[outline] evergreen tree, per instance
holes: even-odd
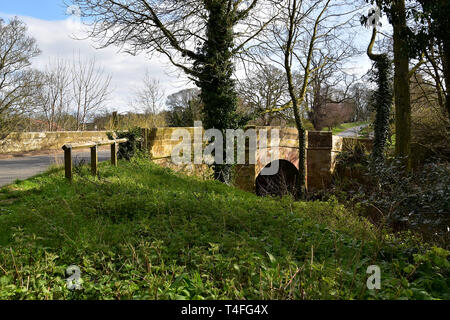
[[[201,89],[200,97],[205,106],[204,111],[204,124],[205,128],[212,128],[220,130],[224,136],[227,129],[237,129],[245,123],[245,120],[240,118],[236,112],[237,106],[237,95],[235,85],[235,81],[231,78],[234,72],[233,55],[234,26],[236,21],[234,16],[228,14],[228,5],[227,1],[215,0],[217,1],[206,1],[205,4],[209,14],[206,35],[207,40],[204,44],[199,53],[202,58],[195,62],[194,67],[199,76],[196,82],[197,86]],[[223,164],[214,164],[215,179],[228,183],[231,181],[231,166]],[[225,153],[223,159],[226,159]]]

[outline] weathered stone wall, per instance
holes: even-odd
[[[235,185],[241,189],[250,192],[255,192],[256,186],[256,179],[263,169],[270,164],[272,156],[275,156],[274,151],[271,147],[272,130],[276,129],[279,130],[279,137],[280,139],[277,158],[272,160],[286,160],[292,163],[298,168],[299,164],[298,153],[298,139],[296,128],[266,127],[256,127],[248,127],[257,131],[257,144],[258,148],[255,155],[256,164],[249,164],[250,153],[248,145],[246,147],[246,164],[239,164],[235,166]],[[267,149],[260,149],[259,147],[262,139],[267,139]]]
[[[334,168],[337,155],[344,150],[353,146],[357,143],[362,143],[370,151],[373,147],[373,141],[369,139],[362,139],[332,136],[331,132],[315,132],[311,131],[307,133],[306,176],[306,182],[308,189],[320,189],[329,185]],[[267,142],[269,147],[265,150],[256,150],[256,164],[248,164],[249,154],[248,142],[246,148],[246,164],[235,166],[235,185],[244,190],[254,192],[256,179],[260,173],[270,162],[269,154],[274,151],[270,149],[271,139],[271,130],[276,129],[280,130],[280,145],[278,159],[290,161],[298,168],[298,137],[296,128],[267,127],[249,127],[257,131],[257,142],[259,147],[262,133],[267,134]],[[87,132],[48,132],[26,133],[12,133],[5,139],[0,141],[0,154],[17,153],[45,150],[59,150],[66,143],[101,142],[109,139],[106,131]],[[144,140],[150,153],[151,158],[157,163],[173,167],[171,156],[174,148],[182,142],[183,138],[173,139],[173,133],[180,128],[157,128],[153,129],[145,129],[146,135]],[[203,141],[203,128],[183,128],[190,134],[191,139],[185,143],[191,147],[191,157],[193,158],[195,148],[203,149],[205,145]],[[206,172],[208,166],[202,165],[188,165],[185,171]],[[194,140],[195,133],[199,136],[196,144]]]
[[[372,148],[372,140],[366,139],[345,138],[333,136],[331,132],[322,132],[308,131],[306,139],[306,185],[309,190],[322,189],[330,185],[336,157],[343,150],[358,142],[363,143],[368,148]],[[267,138],[267,149],[257,149],[255,154],[256,164],[249,164],[250,153],[247,139],[246,144],[246,164],[235,165],[235,185],[245,191],[254,192],[256,187],[255,183],[258,176],[265,167],[270,164],[270,155],[274,150],[270,149],[271,141],[271,130],[279,129],[280,139],[279,154],[276,160],[286,160],[299,168],[298,149],[298,137],[296,128],[266,127],[254,127],[247,128],[256,130],[257,136],[257,145],[259,146],[263,133]],[[157,163],[165,166],[174,167],[171,158],[174,148],[182,142],[182,138],[172,139],[173,134],[178,128],[155,128],[147,131],[145,140],[150,153],[150,157]],[[191,138],[186,144],[190,146],[192,160],[195,148],[205,148],[205,143],[201,141],[204,131],[200,128],[181,128],[187,130]],[[194,171],[205,170],[205,166],[185,165],[187,171]],[[197,143],[193,142],[195,133],[200,134]]]
[[[171,157],[173,149],[181,143],[183,142],[183,138],[173,139],[173,135],[175,131],[181,129],[186,130],[189,134],[191,138],[189,142],[184,141],[186,145],[190,145],[192,153],[194,152],[194,148],[202,143],[201,142],[196,145],[194,142],[194,136],[196,132],[201,134],[198,141],[202,141],[203,137],[203,129],[199,128],[155,128],[149,130],[148,145],[148,150],[149,150],[151,159],[158,160]]]
[[[306,159],[306,186],[309,191],[327,188],[331,182],[331,171],[332,159],[331,155],[332,147],[333,137],[331,132],[309,131],[307,134]]]
[[[206,164],[189,164],[175,165],[171,158],[173,150],[177,146],[189,146],[191,150],[191,158],[193,163],[194,152],[195,148],[201,148],[202,151],[205,144],[200,142],[195,143],[194,138],[195,134],[199,134],[198,141],[202,141],[204,130],[201,128],[155,128],[151,129],[144,129],[144,140],[148,150],[149,150],[149,155],[152,161],[162,166],[174,169],[174,170],[183,172],[190,175],[195,175],[206,176],[212,172]],[[177,129],[185,129],[192,139],[182,144],[183,138],[174,139],[173,135]]]
[[[69,143],[99,142],[108,140],[107,131],[95,131],[73,132],[66,131],[64,132],[42,132],[20,133],[12,133],[4,139],[0,141],[0,154],[17,153],[45,150],[59,150],[64,144]]]
[[[318,132],[310,131],[306,133],[306,185],[309,190],[320,189],[328,186],[331,181],[331,160],[332,138],[331,132]],[[280,139],[279,154],[277,160],[286,160],[290,162],[297,168],[299,168],[298,146],[298,134],[296,128],[262,127],[256,127],[258,140],[258,144],[260,142],[262,130],[267,130],[269,138],[271,135],[271,130],[276,129],[280,129]],[[256,179],[260,173],[269,163],[267,163],[268,159],[264,157],[264,153],[268,158],[268,153],[273,152],[270,147],[266,150],[257,150],[256,157],[256,166],[248,165],[237,166],[239,173],[244,172],[243,176],[237,176],[236,181],[236,185],[240,188],[249,191],[254,192]],[[267,144],[270,145],[270,137]]]
[[[343,151],[348,150],[354,147],[357,143],[361,143],[367,149],[365,150],[371,151],[373,148],[373,140],[364,138],[357,138],[345,137],[333,136],[332,139],[331,162],[331,171],[333,172],[335,167],[336,161],[337,156]]]

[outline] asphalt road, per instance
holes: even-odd
[[[0,188],[4,186],[12,183],[17,179],[24,180],[44,172],[53,164],[64,164],[64,156],[63,151],[57,154],[32,156],[26,157],[17,157],[9,159],[0,160]],[[75,164],[85,160],[86,163],[90,163],[90,152],[79,152],[73,154],[73,163]],[[98,155],[99,161],[105,161],[110,159],[110,150],[99,150]]]
[[[358,137],[359,135],[360,130],[368,126],[367,124],[365,125],[363,125],[351,128],[347,130],[337,134],[337,136],[344,137]]]

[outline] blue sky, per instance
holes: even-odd
[[[0,0],[0,11],[5,14],[25,16],[32,17],[45,20],[62,20],[68,17],[65,15],[66,9],[63,0]]]

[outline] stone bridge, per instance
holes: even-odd
[[[234,184],[243,190],[260,194],[275,194],[280,193],[280,186],[286,191],[293,188],[299,165],[298,150],[298,136],[296,128],[266,127],[254,127],[246,127],[256,131],[258,146],[261,139],[267,139],[267,149],[249,148],[249,139],[246,140],[246,159],[245,164],[235,165]],[[309,191],[326,188],[330,183],[336,157],[342,150],[358,141],[364,144],[370,149],[372,145],[372,141],[368,139],[361,139],[333,136],[331,132],[307,131],[306,146],[306,185]],[[150,153],[150,158],[162,165],[173,166],[171,159],[172,151],[184,141],[173,133],[179,128],[155,128],[153,129],[143,129],[144,143]],[[275,153],[271,146],[271,137],[274,129],[279,131],[279,150],[277,159],[270,159],[270,155]],[[193,136],[203,129],[187,128],[181,128],[186,130],[192,138],[189,142],[192,151],[196,148],[204,148],[204,143],[193,140]],[[273,161],[278,161],[279,167],[278,174],[271,176],[266,176],[261,174],[264,168],[269,167]],[[252,159],[257,161],[248,161]]]

